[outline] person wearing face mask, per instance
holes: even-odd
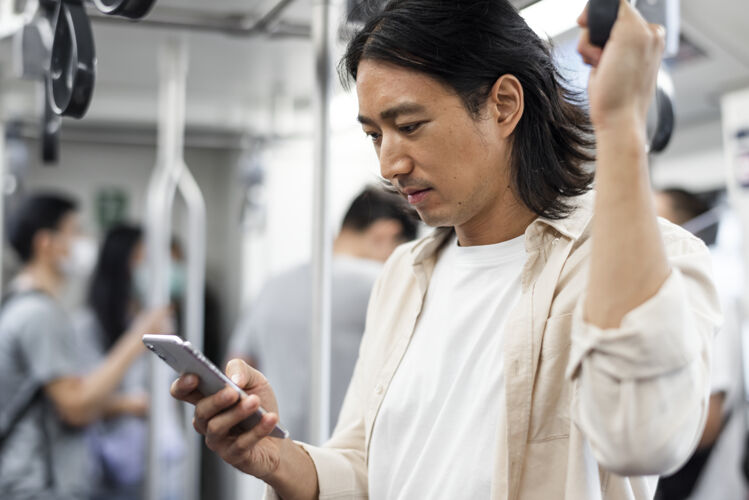
[[[100,362],[89,368],[84,366],[72,321],[61,305],[61,297],[79,229],[76,202],[64,196],[53,194],[35,194],[27,197],[9,219],[8,241],[22,262],[22,268],[11,284],[0,314],[0,471],[0,497],[11,500],[25,498],[90,499],[92,485],[90,479],[93,468],[85,440],[85,428],[103,417],[125,413],[143,413],[143,402],[115,393],[129,367],[144,350],[141,339],[144,333],[164,332],[166,315],[164,311],[139,317],[112,345]]]
[[[170,313],[168,308],[145,309],[147,286],[142,270],[146,269],[142,229],[135,226],[121,224],[110,229],[107,233],[98,256],[88,291],[87,308],[76,315],[74,322],[79,339],[81,363],[92,370],[106,357],[108,351],[129,332],[131,326],[143,322],[161,321]],[[136,359],[119,385],[118,392],[122,410],[90,426],[87,433],[89,448],[93,458],[95,474],[91,477],[95,485],[94,498],[116,498],[122,500],[139,498],[144,476],[145,452],[147,424],[143,417],[147,413],[148,366],[146,357]]]
[[[205,356],[216,364],[220,364],[223,353],[222,341],[223,327],[221,320],[221,301],[207,279],[203,291],[203,304],[204,308],[203,321],[203,352]],[[168,281],[170,300],[174,313],[176,330],[182,332],[185,328],[184,301],[186,297],[187,281],[186,256],[179,238],[175,236],[171,238],[170,249],[170,257]],[[147,275],[141,275],[141,281],[147,283]]]

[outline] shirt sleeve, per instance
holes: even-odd
[[[72,323],[65,313],[48,298],[29,297],[16,300],[25,300],[24,304],[17,304],[17,325],[19,329],[19,344],[22,357],[27,361],[30,374],[37,382],[44,384],[59,378],[67,376],[77,376],[81,370],[77,359],[76,338]]]
[[[583,314],[584,296],[578,303],[573,318],[572,343],[567,375],[575,383],[571,417],[586,436],[599,463],[610,471],[622,475],[648,475],[668,473],[679,468],[688,458],[698,444],[707,414],[710,385],[710,364],[713,339],[720,322],[720,311],[716,292],[712,283],[709,251],[701,242],[690,236],[683,236],[666,245],[672,272],[654,296],[625,315],[618,328],[601,329],[585,321]]]

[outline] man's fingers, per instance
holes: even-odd
[[[602,49],[594,45],[590,42],[590,35],[588,29],[584,29],[581,34],[577,49],[585,63],[594,67],[597,66],[602,54]]]
[[[173,382],[170,388],[171,395],[175,398],[189,403],[195,405],[199,400],[203,398],[203,395],[197,391],[198,381],[198,377],[192,374],[188,374],[180,377]]]
[[[588,24],[588,12],[589,6],[587,2],[584,8],[584,9],[577,19],[577,23],[580,27],[585,28],[587,28]]]
[[[666,40],[666,28],[662,25],[653,23],[649,23],[649,27],[651,31],[655,36],[657,46],[661,53],[665,50]]]
[[[201,399],[197,404],[195,409],[193,425],[198,432],[202,434],[206,434],[208,421],[222,411],[236,403],[240,395],[233,389],[228,387],[217,392],[211,396]]]
[[[247,452],[253,448],[263,439],[269,436],[278,422],[278,416],[274,413],[266,413],[258,424],[252,429],[236,437],[229,446],[224,457],[231,465],[244,459]]]
[[[231,380],[241,388],[246,389],[250,389],[265,381],[263,375],[258,371],[249,366],[247,363],[240,359],[233,359],[228,362],[225,373]]]
[[[260,402],[258,396],[250,396],[242,400],[234,407],[216,416],[209,421],[207,427],[207,436],[211,436],[222,437],[228,434],[232,428],[258,410],[260,406]]]

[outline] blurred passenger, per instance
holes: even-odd
[[[221,318],[221,307],[219,298],[206,279],[204,287],[203,332],[203,347],[202,351],[206,357],[215,363],[220,364],[224,351],[221,344],[223,333]],[[184,324],[185,318],[183,308],[183,303],[187,289],[187,268],[186,255],[178,238],[173,236],[170,245],[170,300],[174,309],[178,332],[184,332]]]
[[[725,231],[717,210],[711,210],[710,204],[693,193],[679,188],[668,188],[655,192],[656,207],[658,215],[693,232],[710,246],[713,256],[714,275],[725,317],[723,327],[715,336],[711,369],[711,392],[706,425],[696,451],[683,467],[671,475],[660,479],[656,499],[661,500],[714,500],[745,500],[746,490],[739,466],[744,444],[741,434],[728,430],[735,427],[742,428],[742,415],[736,415],[741,396],[740,322],[738,318],[739,292],[731,283],[740,272],[734,265],[735,258],[728,257],[718,241]]]
[[[372,287],[382,268],[382,264],[399,244],[412,240],[417,234],[417,220],[401,198],[376,187],[369,187],[355,198],[344,217],[341,229],[333,244],[332,278],[331,359],[330,428],[334,426],[352,374],[365,324],[367,305]],[[230,343],[230,355],[240,357],[262,368],[277,389],[277,398],[284,408],[284,425],[295,439],[308,439],[310,330],[312,278],[312,266],[308,263],[296,267],[269,280],[265,285],[239,324]]]
[[[79,233],[75,202],[63,196],[37,193],[22,202],[9,221],[8,239],[24,266],[11,284],[0,315],[0,438],[2,442],[0,453],[0,497],[7,500],[27,498],[86,499],[91,495],[93,466],[84,436],[86,426],[107,416],[131,413],[143,414],[143,403],[115,393],[134,360],[144,351],[140,335],[161,330],[163,315],[151,315],[141,318],[108,349],[106,356],[91,370],[83,369],[73,324],[60,304],[60,296],[66,281],[66,272],[75,267],[76,243]]]
[[[112,228],[106,234],[91,281],[88,296],[88,308],[76,318],[76,329],[79,335],[81,362],[84,369],[93,369],[106,358],[107,354],[121,339],[129,336],[134,326],[138,325],[138,334],[144,325],[149,333],[158,333],[168,314],[168,308],[159,308],[148,311],[144,309],[148,288],[144,279],[135,279],[145,271],[145,255],[141,228],[120,224]],[[141,356],[130,367],[118,387],[119,410],[91,426],[87,435],[96,471],[91,478],[95,489],[93,497],[99,499],[140,499],[146,458],[147,423],[143,418],[147,411],[148,369],[147,358]]]

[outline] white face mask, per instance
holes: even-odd
[[[96,263],[97,254],[98,248],[96,243],[92,238],[84,237],[77,237],[72,240],[68,256],[63,259],[59,264],[60,271],[67,277],[85,277],[91,274]]]

